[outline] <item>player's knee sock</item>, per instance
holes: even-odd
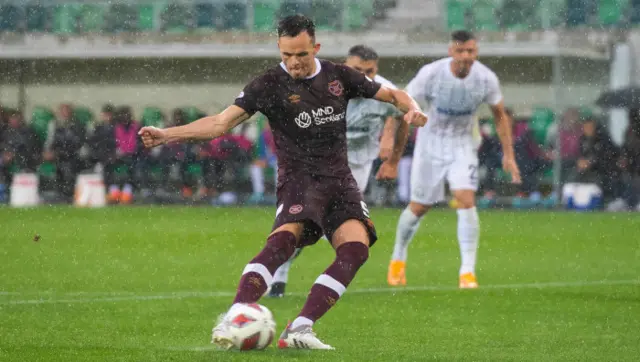
[[[461,263],[460,274],[475,272],[476,257],[479,241],[479,219],[477,209],[475,207],[467,209],[457,209],[458,219],[458,225],[457,232],[461,256]]]
[[[337,301],[344,292],[355,276],[360,267],[365,263],[368,258],[369,253],[368,246],[360,242],[347,242],[336,249],[336,259],[315,282],[299,315],[292,324],[290,328],[294,329],[301,325],[311,325],[325,314]]]
[[[394,249],[392,257],[392,260],[405,261],[407,260],[408,247],[419,227],[421,219],[421,217],[416,216],[407,206],[400,216],[397,228]]]
[[[299,254],[301,250],[300,248],[297,248],[293,254],[289,259],[289,260],[279,267],[274,274],[273,283],[287,283],[288,279],[288,275],[291,265],[293,261]]]
[[[272,280],[272,275],[281,265],[287,261],[294,252],[296,243],[296,238],[294,234],[288,231],[283,231],[274,234],[269,237],[265,246],[262,250],[245,268],[238,287],[236,296],[233,303],[253,303],[259,300],[261,296],[265,293]]]
[[[264,169],[256,165],[251,165],[250,171],[252,186],[254,194],[262,194],[265,192],[264,179]]]

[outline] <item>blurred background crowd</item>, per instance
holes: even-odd
[[[136,130],[145,125],[170,126],[183,124],[223,109],[250,77],[278,60],[272,36],[275,23],[282,14],[303,13],[312,16],[317,24],[324,57],[339,61],[348,47],[363,42],[381,51],[381,74],[402,86],[423,64],[446,55],[446,43],[451,30],[466,28],[478,34],[481,58],[499,74],[512,119],[515,148],[524,183],[512,186],[501,168],[501,149],[492,120],[482,111],[477,118],[483,141],[479,149],[481,169],[480,207],[552,208],[560,204],[562,186],[569,183],[594,184],[603,192],[600,207],[611,211],[640,210],[640,98],[612,106],[625,111],[614,116],[607,108],[594,106],[597,96],[610,88],[633,85],[635,53],[615,57],[615,46],[640,44],[634,32],[640,20],[640,0],[196,0],[146,1],[0,0],[0,104],[0,203],[8,203],[14,174],[33,173],[39,177],[39,192],[45,202],[72,202],[78,174],[95,173],[102,174],[110,204],[173,202],[270,205],[275,202],[274,146],[267,120],[259,116],[235,129],[233,133],[209,142],[165,146],[151,150],[142,149]],[[398,206],[408,203],[411,161],[416,130],[413,129],[395,182],[370,181],[365,197],[373,205]]]

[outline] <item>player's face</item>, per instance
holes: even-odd
[[[372,79],[377,75],[378,69],[378,64],[377,60],[364,60],[357,56],[351,56],[346,59],[345,65],[346,65],[364,74]]]
[[[449,54],[453,59],[453,70],[457,76],[462,77],[466,76],[469,72],[474,62],[477,58],[478,52],[477,44],[475,40],[470,40],[465,42],[453,42],[449,48]]]
[[[307,32],[303,32],[294,37],[285,36],[278,39],[278,45],[282,60],[291,76],[295,79],[301,79],[309,76],[313,74],[315,66],[315,57],[320,48],[320,44],[316,44],[313,38]]]

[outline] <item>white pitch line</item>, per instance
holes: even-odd
[[[47,298],[21,299],[0,301],[0,305],[59,304],[86,303],[111,302],[133,301],[166,300],[194,298],[207,298],[230,297],[235,296],[235,292],[228,291],[212,292],[207,292],[196,291],[192,292],[184,292],[166,293],[155,295],[130,295],[114,296],[91,298],[65,298],[61,299]],[[569,287],[573,287],[624,285],[640,285],[640,280],[601,280],[597,281],[550,282],[514,284],[506,284],[484,285],[479,289],[505,290],[524,289],[539,289]],[[397,287],[365,288],[348,290],[348,293],[356,294],[395,293],[417,291],[455,291],[460,289],[453,286],[416,286],[414,287]],[[286,294],[293,296],[306,296],[309,292],[293,292]],[[75,295],[83,295],[80,293],[75,293]]]

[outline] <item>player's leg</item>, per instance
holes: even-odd
[[[265,293],[272,280],[273,273],[285,262],[290,258],[299,242],[304,229],[304,223],[289,223],[279,227],[270,234],[264,247],[257,256],[252,259],[246,266],[243,271],[230,312],[238,303],[256,303]],[[232,344],[228,329],[229,325],[229,321],[222,315],[212,334],[212,343],[226,349],[231,348]]]
[[[289,260],[279,267],[274,274],[273,278],[273,282],[267,295],[269,297],[276,298],[280,298],[284,297],[286,286],[287,281],[288,283],[288,276],[290,268],[294,260],[298,257],[302,250],[302,248],[296,248],[294,253],[289,259]]]
[[[444,183],[447,167],[446,165],[434,165],[428,155],[419,153],[416,148],[411,168],[411,200],[409,204],[403,211],[400,216],[397,227],[394,249],[388,270],[388,284],[392,286],[406,285],[406,265],[408,248],[419,227],[422,218],[430,208],[431,205],[444,200]]]
[[[478,285],[475,270],[479,240],[480,228],[479,219],[476,207],[475,196],[478,182],[477,171],[478,162],[476,157],[467,157],[455,162],[448,177],[451,190],[458,203],[457,215],[458,215],[457,235],[459,243],[461,259],[461,266],[459,272],[459,288],[477,288]]]
[[[360,268],[368,258],[369,252],[370,233],[361,220],[351,219],[344,222],[331,236],[333,246],[336,252],[336,257],[332,264],[317,278],[300,313],[291,324],[289,324],[281,336],[277,346],[283,348],[333,349],[334,348],[323,343],[313,334],[312,326],[319,319],[337,302],[353,279]]]

